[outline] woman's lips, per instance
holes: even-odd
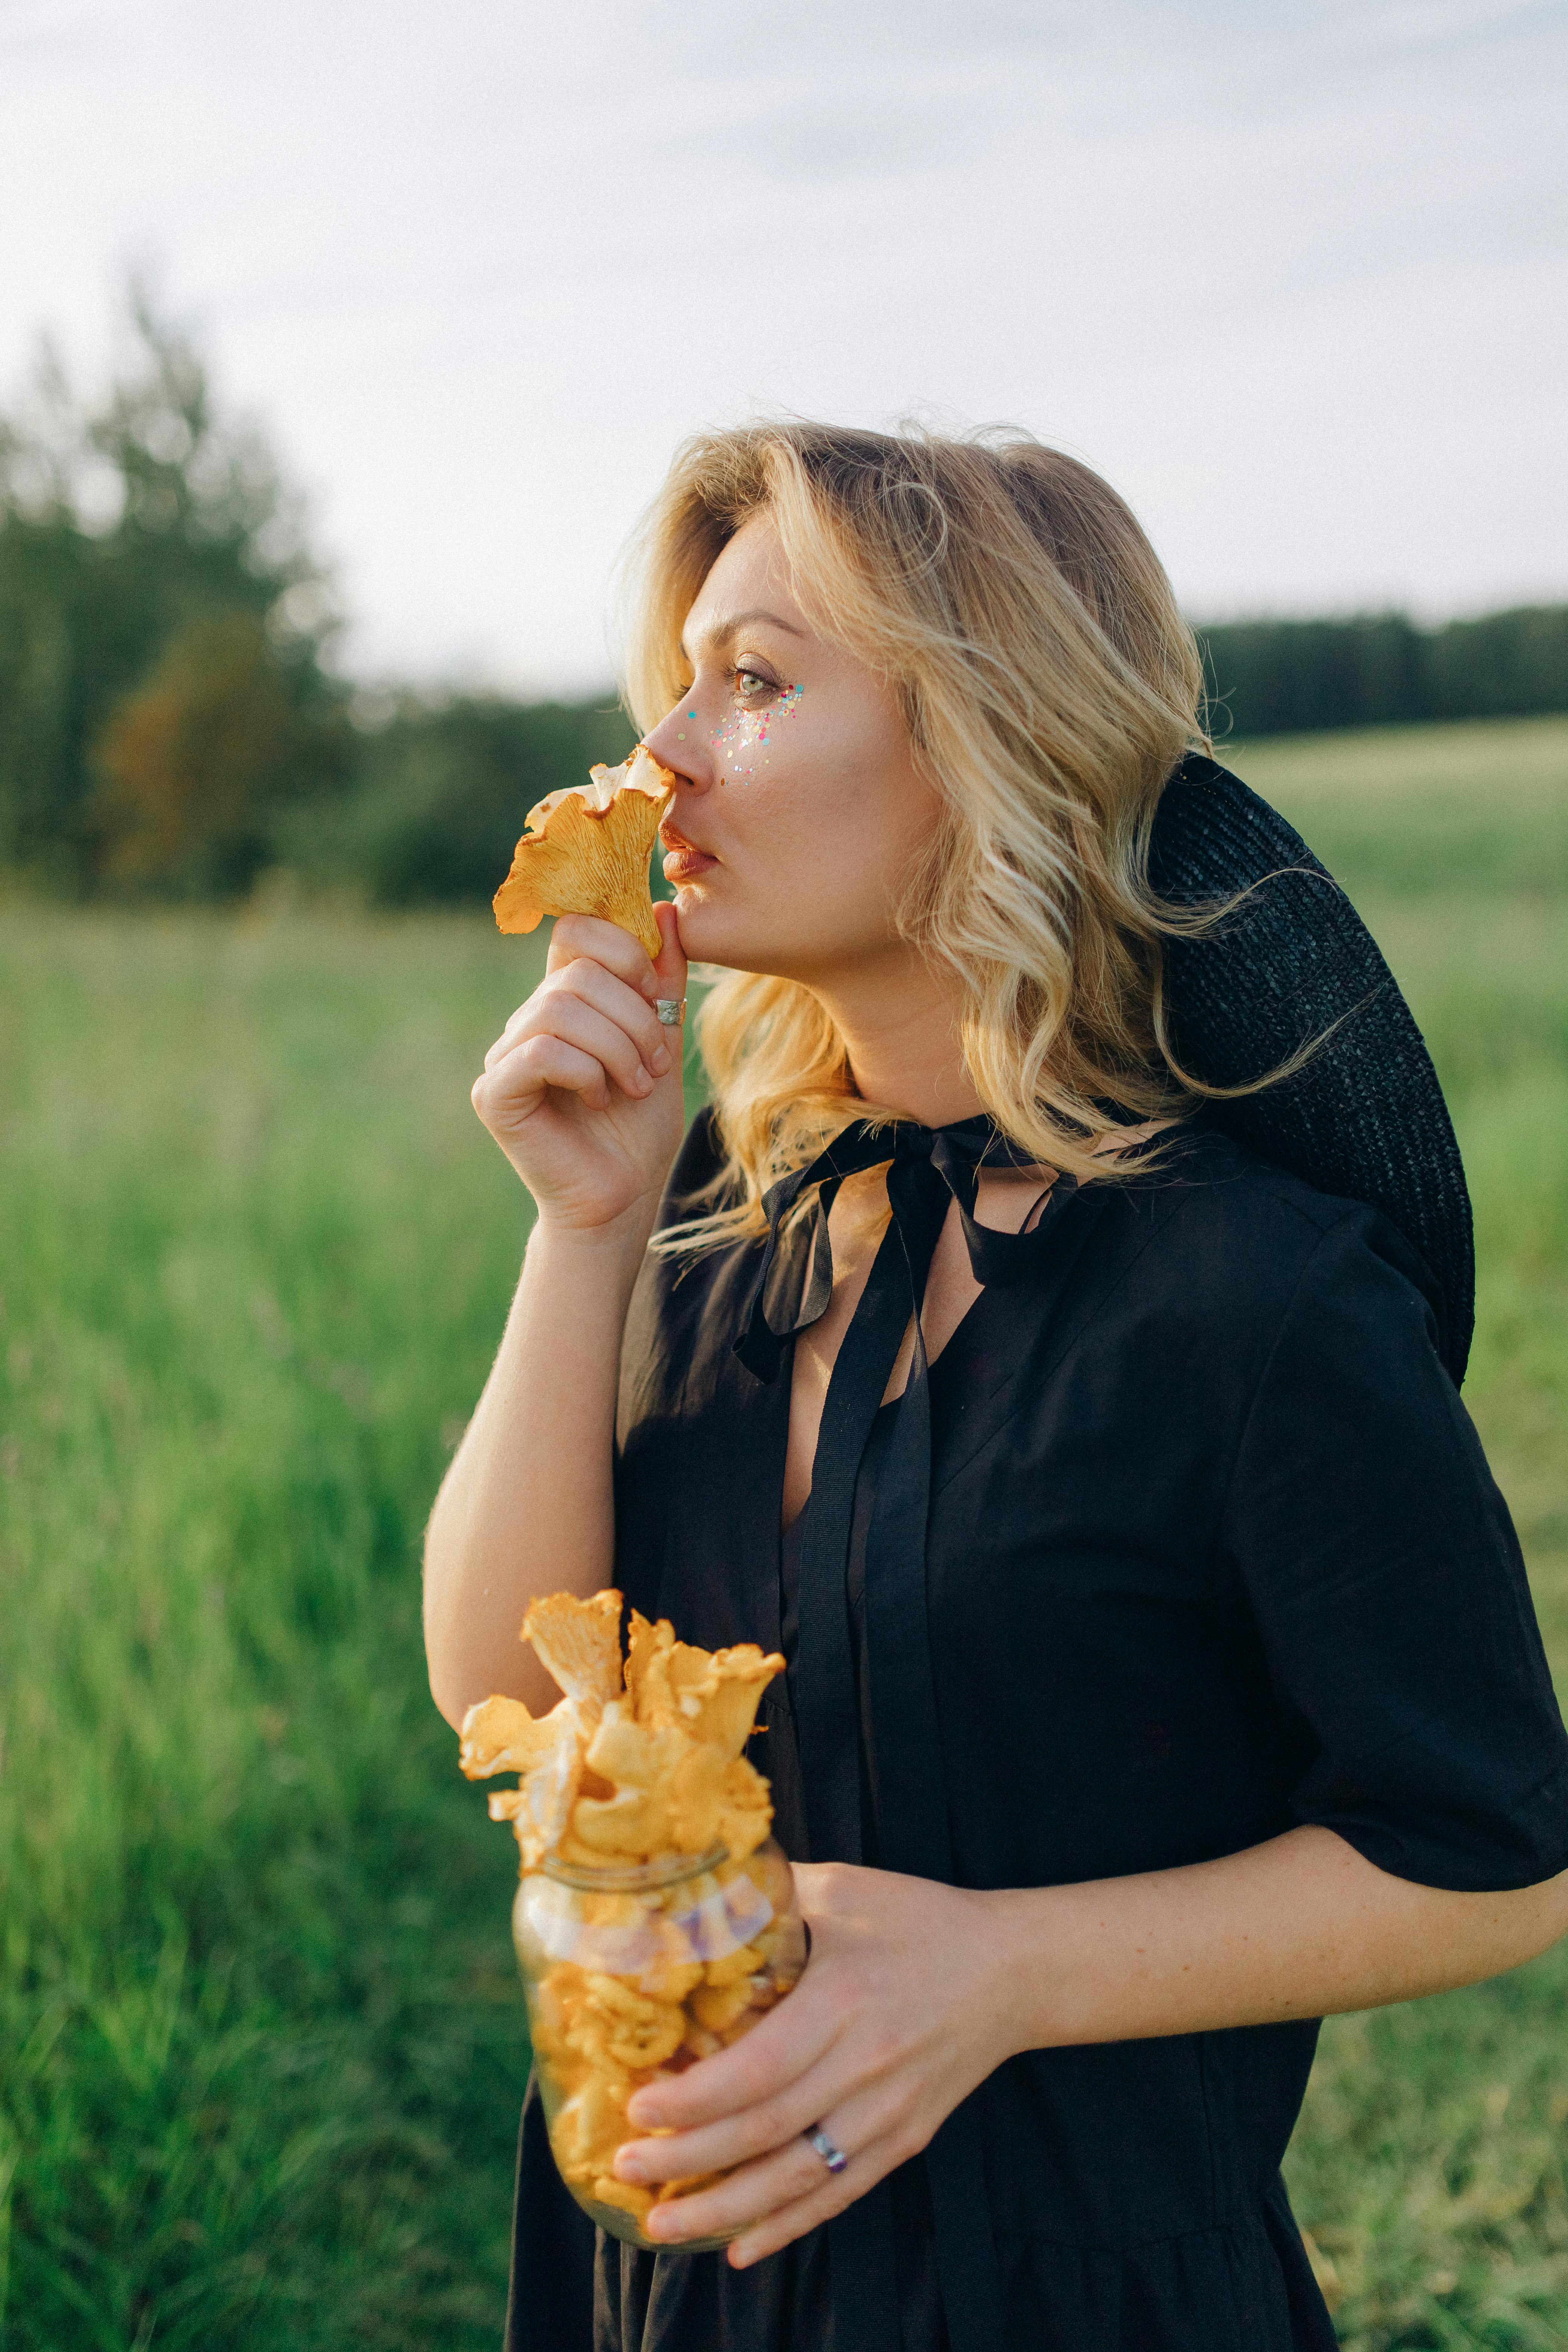
[[[662,860],[662,868],[666,880],[673,884],[689,882],[715,867],[719,861],[707,854],[687,848],[668,852]]]
[[[660,826],[659,837],[667,852],[661,865],[666,880],[676,885],[691,881],[716,866],[719,861],[716,857],[695,847],[669,825]]]

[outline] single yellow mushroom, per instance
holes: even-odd
[[[648,864],[658,829],[675,787],[675,776],[640,745],[620,768],[593,767],[590,784],[553,792],[529,812],[509,873],[492,902],[499,929],[505,934],[531,933],[545,915],[589,914],[612,922],[638,939],[652,959],[661,950],[647,880]]]

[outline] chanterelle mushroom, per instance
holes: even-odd
[[[647,885],[648,862],[660,822],[675,786],[675,776],[640,745],[619,768],[593,767],[589,784],[553,792],[530,811],[507,877],[492,901],[499,928],[505,933],[530,933],[546,914],[586,913],[608,920],[633,934],[656,959],[660,943]]]

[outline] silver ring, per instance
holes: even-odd
[[[686,1007],[686,998],[678,999],[655,999],[654,1008],[658,1021],[663,1026],[671,1027],[681,1025]]]
[[[828,2172],[835,2177],[846,2168],[848,2158],[819,2125],[804,2135],[809,2145],[825,2164]]]

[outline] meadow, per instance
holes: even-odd
[[[537,944],[499,939],[482,915],[383,916],[299,906],[279,889],[230,916],[0,907],[0,2346],[4,2352],[405,2352],[493,2347],[503,2305],[512,2147],[528,2054],[507,1932],[513,1848],[455,1769],[455,1742],[428,1703],[418,1642],[418,1538],[430,1496],[485,1372],[525,1236],[525,1201],[466,1100],[481,1053],[537,970]],[[1341,873],[1388,952],[1428,1034],[1458,1123],[1477,1201],[1480,1325],[1467,1395],[1520,1524],[1555,1664],[1568,1671],[1568,719],[1277,740],[1227,754]],[[1289,2168],[1348,2352],[1542,2352],[1568,2346],[1568,1948],[1489,1987],[1330,2025]]]

